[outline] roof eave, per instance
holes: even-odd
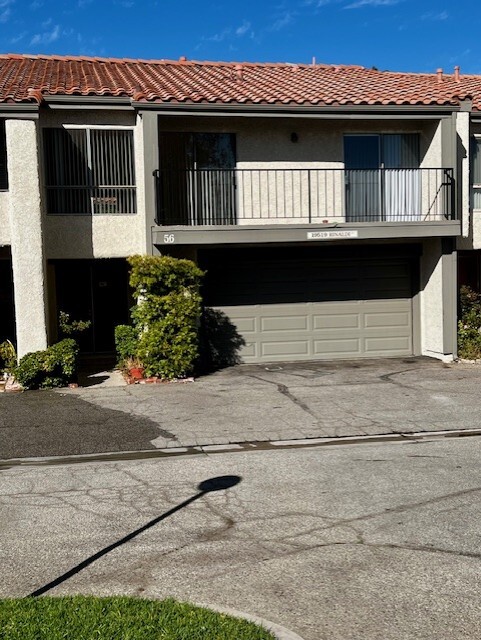
[[[132,105],[139,110],[153,110],[163,114],[204,115],[236,115],[267,116],[344,117],[348,118],[365,117],[370,115],[377,117],[381,115],[408,117],[412,116],[423,117],[431,116],[436,117],[448,116],[460,110],[459,104],[431,105],[420,104],[398,105],[312,105],[289,103],[291,104],[258,104],[222,103],[162,102],[132,101]]]
[[[62,95],[43,95],[44,104],[51,109],[68,109],[83,108],[118,110],[127,110],[132,111],[134,108],[131,97],[125,96],[108,96],[92,95],[88,96],[76,95]]]
[[[39,114],[39,104],[30,102],[26,103],[19,103],[0,103],[0,118],[10,118],[37,119]]]

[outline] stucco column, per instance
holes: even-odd
[[[422,354],[447,361],[451,361],[457,354],[456,334],[457,322],[456,295],[456,283],[457,279],[455,241],[451,238],[433,238],[424,243],[421,265],[421,328]]]
[[[11,245],[17,341],[17,351],[19,358],[28,352],[45,349],[47,345],[46,307],[46,286],[38,158],[37,122],[30,120],[6,120],[6,131],[9,185],[8,212],[11,235]]]

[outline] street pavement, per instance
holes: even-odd
[[[423,442],[376,443],[215,454],[106,462],[94,461],[57,465],[26,464],[4,465],[0,473],[0,596],[24,596],[33,592],[56,594],[124,594],[152,597],[174,596],[179,599],[234,608],[281,624],[308,640],[460,640],[480,638],[481,478],[481,437],[466,437]],[[200,483],[217,476],[236,476],[239,481],[229,488],[208,492],[216,486]],[[373,382],[371,396],[378,397],[392,387]]]
[[[429,358],[406,358],[347,361],[279,364],[269,366],[249,365],[233,367],[190,383],[150,385],[93,386],[70,390],[30,392],[22,394],[0,394],[0,458],[71,455],[115,451],[131,451],[235,443],[329,437],[358,436],[481,428],[481,366],[466,364],[445,364]]]

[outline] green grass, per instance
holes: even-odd
[[[100,598],[89,596],[49,597],[14,599],[0,599],[0,640],[272,640],[275,636],[252,623],[188,604],[172,600],[156,601],[125,597]]]

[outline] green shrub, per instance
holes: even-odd
[[[118,365],[123,365],[128,359],[136,359],[139,345],[139,338],[137,328],[129,325],[119,325],[115,327],[115,341]]]
[[[74,339],[65,339],[41,351],[29,353],[22,357],[15,371],[15,376],[18,382],[26,389],[51,388],[65,386],[75,379],[77,371],[78,351],[78,346]]]
[[[59,328],[62,334],[66,336],[70,336],[75,334],[80,333],[90,328],[91,324],[91,320],[80,320],[76,321],[71,319],[70,314],[60,310],[58,320]]]
[[[460,318],[458,324],[458,353],[460,357],[468,359],[476,359],[481,358],[481,294],[477,293],[467,286],[463,286],[460,290]]]
[[[156,376],[166,379],[182,378],[191,373],[198,355],[198,330],[201,311],[200,282],[204,274],[192,261],[166,256],[133,256],[128,259],[131,269],[130,283],[134,290],[133,294],[139,304],[132,310],[132,317],[139,339],[136,355],[142,362],[147,376]]]
[[[17,358],[15,348],[10,340],[6,340],[0,344],[0,376],[4,374],[8,374],[13,372],[17,364]]]

